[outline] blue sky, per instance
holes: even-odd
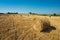
[[[47,13],[45,14],[50,13],[60,13],[60,0],[0,0],[0,12],[6,13],[9,12],[13,12],[26,13],[30,12],[37,13]]]

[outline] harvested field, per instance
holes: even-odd
[[[1,15],[0,16],[0,40],[60,40],[60,17],[58,16],[54,16],[48,17],[50,16],[45,16],[31,15],[24,15],[20,14],[22,15],[18,14],[3,14]],[[42,31],[41,32],[41,30],[42,30]]]

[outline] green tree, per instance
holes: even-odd
[[[52,14],[55,16],[56,16],[56,13]]]
[[[32,14],[32,12],[29,12],[29,14]]]

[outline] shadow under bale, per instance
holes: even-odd
[[[52,31],[52,30],[56,30],[57,29],[53,26],[51,26],[41,31],[42,32],[47,32],[48,33]]]

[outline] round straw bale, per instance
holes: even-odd
[[[43,28],[40,27],[42,27],[42,23],[40,22],[39,21],[37,18],[33,18],[32,22],[33,28],[34,30],[39,31]]]
[[[33,29],[37,31],[41,31],[49,27],[50,27],[50,23],[48,19],[43,19],[33,18],[32,22],[33,28]]]

